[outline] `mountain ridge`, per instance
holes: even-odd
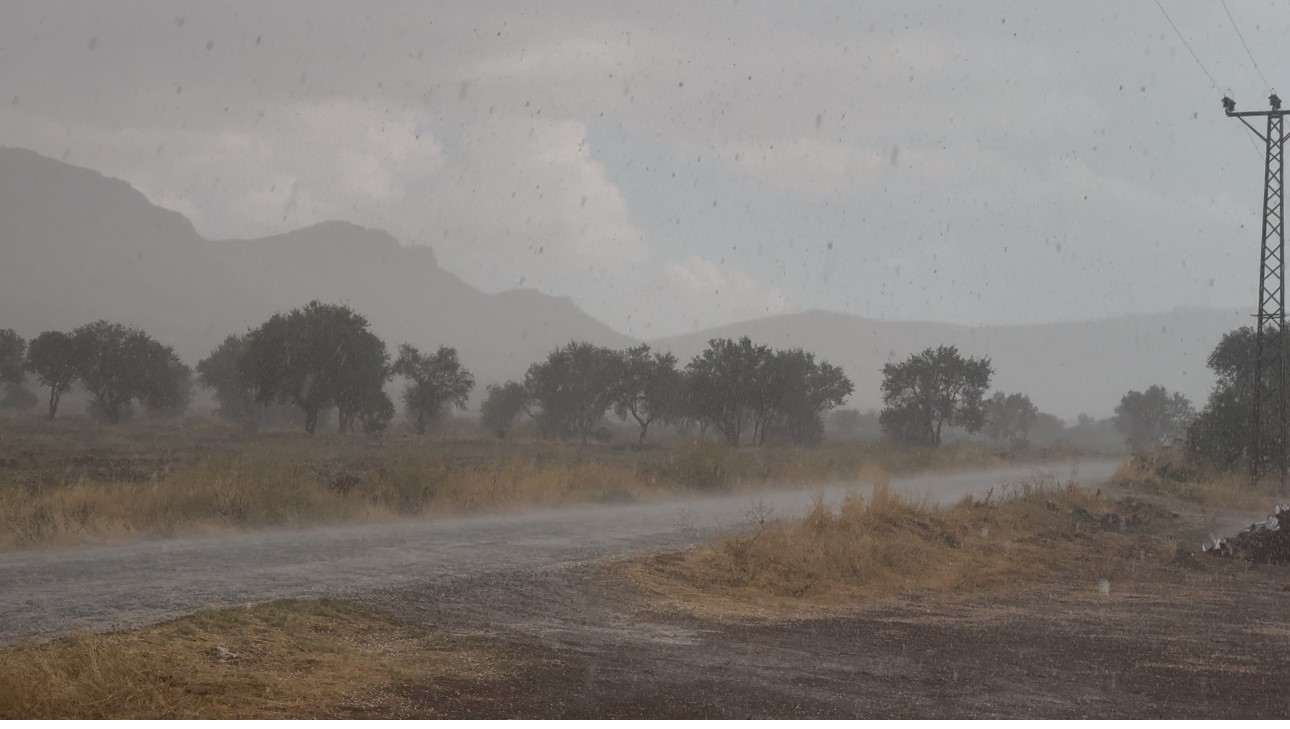
[[[207,240],[183,214],[155,205],[129,183],[18,148],[0,146],[0,324],[31,336],[44,329],[65,329],[103,317],[145,327],[194,364],[227,335],[246,331],[274,313],[314,300],[348,303],[369,318],[374,330],[392,346],[406,340],[422,347],[455,346],[481,386],[522,375],[527,365],[573,338],[619,348],[640,342],[583,312],[570,297],[545,294],[530,288],[483,293],[439,265],[431,247],[405,245],[388,232],[336,219],[258,238]],[[936,344],[954,344],[968,354],[993,358],[996,389],[1029,393],[1040,408],[1069,419],[1082,412],[1108,416],[1123,392],[1158,383],[1181,391],[1199,405],[1213,384],[1204,362],[1222,333],[1249,322],[1238,310],[1185,307],[1158,314],[1129,314],[1071,322],[970,325],[879,319],[820,309],[769,316],[651,340],[655,347],[674,351],[683,364],[711,338],[747,336],[774,347],[802,347],[845,368],[856,384],[855,406],[877,407],[882,364]]]

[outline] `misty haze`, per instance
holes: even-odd
[[[1276,54],[1290,17],[1269,2],[702,3],[97,2],[0,2],[0,718],[1265,718],[1290,716],[1285,610],[1290,544],[1282,151],[1286,140]]]

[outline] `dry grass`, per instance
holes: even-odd
[[[952,508],[937,508],[898,497],[879,482],[868,499],[853,494],[835,511],[819,501],[803,520],[772,522],[762,514],[750,514],[750,529],[708,546],[616,565],[660,599],[687,610],[709,615],[803,614],[844,608],[869,600],[925,590],[948,591],[982,590],[1016,584],[1054,569],[1082,569],[1113,580],[1146,558],[1166,559],[1175,554],[1180,543],[1160,532],[1177,517],[1161,507],[1130,499],[1114,501],[1099,493],[1071,485],[1024,482],[982,501],[969,498]]]
[[[1262,512],[1278,501],[1278,486],[1274,475],[1252,484],[1244,472],[1221,472],[1196,463],[1180,448],[1163,448],[1153,451],[1136,454],[1118,469],[1110,483],[1128,492],[1171,499],[1200,506]]]
[[[449,645],[419,631],[335,601],[280,601],[251,608],[213,611],[140,630],[116,634],[75,636],[42,645],[0,651],[0,719],[103,718],[315,718],[398,714],[402,701],[388,689],[406,683],[425,684],[439,678],[481,678],[497,671],[494,659],[475,650]],[[221,646],[232,653],[220,657]]]
[[[733,449],[708,441],[678,442],[665,447],[585,446],[537,441],[427,438],[399,432],[380,437],[272,433],[253,436],[204,420],[132,423],[120,428],[97,427],[76,421],[0,420],[0,549],[107,542],[265,528],[363,522],[582,503],[635,501],[681,492],[720,492],[771,485],[794,487],[837,481],[863,481],[910,473],[996,466],[1005,461],[984,445],[962,444],[933,449],[838,443],[814,447],[768,447]]]

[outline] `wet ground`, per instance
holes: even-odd
[[[349,597],[406,585],[426,585],[697,544],[748,524],[750,511],[788,518],[805,511],[817,494],[834,503],[853,490],[868,493],[868,484],[837,484],[827,487],[672,500],[664,502],[582,507],[499,516],[259,533],[222,537],[166,540],[111,547],[56,549],[0,554],[0,646],[33,639],[48,639],[75,631],[127,628],[207,609],[288,597]],[[952,503],[967,493],[982,493],[1028,479],[1099,481],[1111,475],[1117,463],[1112,460],[1074,464],[1021,467],[893,480],[891,490],[937,503]]]
[[[907,597],[825,618],[718,622],[652,606],[616,575],[594,565],[464,580],[432,588],[413,588],[374,595],[367,601],[404,618],[500,650],[515,662],[516,671],[499,680],[398,687],[413,706],[410,716],[476,718],[744,718],[748,717],[893,718],[1270,718],[1290,715],[1290,569],[1211,564],[1154,566],[1102,593],[1088,575],[1072,573],[1003,593]]]

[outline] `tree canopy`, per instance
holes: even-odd
[[[219,417],[237,424],[250,431],[258,430],[262,421],[262,406],[257,402],[254,384],[247,377],[243,370],[242,361],[246,351],[246,340],[243,336],[230,335],[205,358],[199,361],[196,368],[199,384],[213,391],[217,405],[215,414]]]
[[[648,344],[626,349],[622,354],[622,364],[613,404],[615,413],[621,419],[633,418],[639,428],[638,443],[645,443],[649,426],[656,421],[667,422],[675,419],[680,415],[684,389],[684,380],[677,366],[676,357],[670,353],[652,352]]]
[[[985,424],[984,393],[989,387],[993,371],[989,358],[962,357],[955,346],[939,346],[912,355],[902,362],[884,364],[882,390],[884,408],[879,419],[888,438],[907,444],[937,446],[941,444],[943,426],[962,426],[969,432],[978,432]]]
[[[1194,411],[1188,399],[1178,392],[1170,394],[1162,385],[1152,385],[1144,391],[1130,391],[1124,395],[1115,410],[1115,426],[1125,437],[1129,445],[1136,450],[1167,444],[1183,436],[1194,415]]]
[[[691,361],[686,368],[689,415],[704,426],[713,426],[721,433],[728,444],[738,446],[746,428],[754,419],[754,412],[767,409],[765,389],[762,380],[766,375],[764,366],[773,353],[770,347],[753,343],[749,337],[738,339],[712,339],[705,350]]]
[[[555,437],[576,437],[585,442],[608,410],[614,403],[623,369],[622,359],[616,351],[584,342],[572,342],[550,353],[546,360],[531,365],[526,374],[524,386],[529,400],[536,409],[535,418],[542,434]]]
[[[982,431],[996,443],[1013,443],[1025,441],[1031,429],[1035,424],[1040,412],[1027,395],[1020,393],[1005,394],[997,391],[985,404],[985,421]]]
[[[520,413],[525,411],[528,400],[527,392],[523,384],[511,380],[501,385],[488,385],[486,397],[481,405],[481,425],[500,438],[504,438],[510,430],[515,419]]]
[[[53,419],[56,415],[62,396],[74,383],[81,367],[81,358],[76,342],[70,334],[59,331],[45,331],[32,340],[28,348],[25,365],[27,370],[32,373],[40,384],[50,388],[48,404],[48,418]]]
[[[475,385],[474,376],[461,365],[455,349],[441,346],[433,355],[426,355],[410,344],[402,344],[392,369],[393,373],[407,378],[411,382],[403,391],[403,401],[418,433],[424,433],[429,425],[442,417],[447,409],[454,407],[463,410],[467,407],[469,396]]]
[[[80,327],[71,334],[77,362],[76,376],[92,396],[91,414],[113,425],[132,414],[133,403],[139,402],[153,411],[187,404],[182,395],[184,379],[188,376],[188,370],[171,348],[161,344],[141,330],[121,324],[100,320]]]
[[[247,334],[242,362],[243,374],[255,390],[257,401],[264,404],[276,401],[292,404],[304,411],[306,432],[315,432],[319,414],[324,408],[335,406],[338,412],[339,431],[351,430],[354,419],[367,417],[372,409],[384,409],[384,403],[377,394],[389,378],[388,355],[384,343],[370,331],[367,320],[346,305],[331,305],[313,301],[286,314],[277,314]]]
[[[1242,464],[1247,455],[1253,418],[1252,405],[1257,394],[1255,386],[1255,364],[1258,349],[1254,327],[1242,327],[1225,334],[1211,353],[1207,363],[1216,376],[1216,383],[1204,408],[1187,429],[1187,442],[1190,450],[1222,469],[1230,469]],[[1280,443],[1275,408],[1262,408],[1260,412],[1263,438],[1260,449],[1264,464],[1250,464],[1261,470],[1271,463],[1279,449],[1289,445]],[[1274,367],[1266,366],[1263,370],[1265,391],[1274,399],[1279,397],[1280,384]],[[1267,364],[1271,364],[1275,353],[1269,350],[1264,352]],[[1282,340],[1283,346],[1290,347],[1290,341]]]

